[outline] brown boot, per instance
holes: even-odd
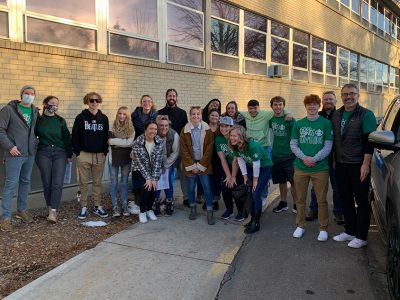
[[[49,212],[49,216],[48,214],[47,220],[51,223],[56,223],[57,221],[57,215],[56,210],[51,209]]]
[[[11,220],[10,218],[5,218],[7,219],[2,219],[0,222],[0,227],[1,231],[8,232],[12,231],[12,227]]]
[[[15,213],[15,217],[22,220],[26,223],[31,223],[33,222],[33,218],[32,217],[28,212],[28,211],[24,210],[26,211],[17,212]]]

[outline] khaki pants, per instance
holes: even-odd
[[[81,151],[79,156],[77,158],[77,166],[79,178],[79,186],[81,193],[81,207],[87,207],[88,187],[89,176],[89,172],[91,172],[92,178],[92,196],[93,202],[95,206],[99,206],[101,201],[100,200],[102,189],[102,179],[105,162],[105,157],[104,153],[92,153]]]
[[[327,230],[329,217],[328,210],[328,206],[326,198],[327,193],[328,189],[328,184],[329,174],[328,170],[324,171],[316,172],[305,172],[295,169],[294,174],[294,183],[298,198],[298,200],[296,204],[297,210],[296,222],[298,227],[305,228],[306,204],[308,187],[311,179],[314,188],[317,199],[318,205],[318,218],[319,226],[320,230]]]

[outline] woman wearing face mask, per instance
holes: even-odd
[[[57,211],[60,204],[62,193],[64,176],[67,162],[71,159],[72,155],[71,138],[70,133],[67,127],[65,120],[56,113],[58,108],[59,101],[57,97],[53,96],[48,96],[43,101],[43,113],[39,118],[35,130],[35,134],[39,139],[38,150],[36,156],[36,163],[40,169],[44,192],[44,196],[48,209],[48,215],[47,220],[52,223],[57,223]]]

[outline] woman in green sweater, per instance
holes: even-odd
[[[49,212],[47,220],[52,223],[57,223],[57,210],[60,204],[62,193],[64,177],[66,166],[72,156],[71,137],[65,121],[63,118],[56,114],[59,102],[58,98],[54,96],[48,96],[43,101],[43,112],[36,123],[35,134],[39,139],[38,150],[36,156],[36,163],[40,169],[44,192],[44,196]]]

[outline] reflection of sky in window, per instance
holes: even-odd
[[[271,38],[271,61],[273,62],[287,65],[289,60],[289,44],[287,41],[276,38]]]
[[[171,41],[179,43],[196,47],[203,47],[203,18],[201,14],[179,7],[175,5],[168,4],[168,41]]]
[[[308,34],[301,31],[295,30],[294,28],[293,33],[293,39],[294,41],[308,46],[309,44],[309,36]]]
[[[112,28],[155,38],[158,36],[157,23],[157,0],[109,0],[109,28]]]
[[[251,28],[265,32],[266,32],[267,27],[267,23],[265,18],[249,12],[245,11],[244,12],[244,25]]]
[[[237,23],[239,23],[239,9],[235,7],[229,5],[225,3],[219,1],[213,0],[211,4],[211,14],[214,16],[231,21]]]
[[[324,71],[323,70],[323,53],[318,51],[312,51],[312,70],[320,72]]]
[[[307,69],[308,67],[308,48],[300,45],[294,44],[293,47],[293,66],[302,68]]]
[[[326,58],[326,73],[334,75],[336,75],[336,57],[334,56],[327,55]]]
[[[96,24],[95,7],[95,0],[71,0],[65,1],[43,0],[26,0],[26,6],[28,11],[45,14],[57,17],[64,18],[76,21],[88,23],[92,24]]]
[[[185,6],[201,11],[203,11],[203,5],[202,0],[169,0],[170,2],[174,2],[183,6]]]
[[[324,49],[324,41],[318,38],[314,37],[313,36],[312,43],[312,47],[323,51]]]
[[[352,10],[357,13],[359,13],[359,0],[352,0]]]
[[[363,2],[362,5],[362,18],[366,20],[369,20],[368,12],[369,8],[369,5],[367,3]]]
[[[371,7],[370,14],[370,21],[373,25],[377,26],[377,10]]]
[[[370,83],[374,83],[375,81],[375,61],[371,59],[369,60],[368,75],[368,82]]]
[[[239,30],[238,26],[221,21],[220,20],[212,19],[211,28],[211,45],[212,51],[217,52],[234,55],[238,55],[238,34]]]
[[[382,69],[382,79],[384,83],[387,83],[388,79],[388,65],[383,64]]]
[[[273,35],[288,39],[289,37],[289,28],[283,25],[273,21],[271,23],[271,34],[273,34]]]

